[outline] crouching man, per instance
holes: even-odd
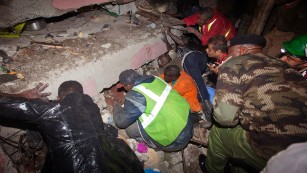
[[[117,138],[117,131],[109,126],[103,124],[99,108],[88,95],[83,94],[83,89],[81,84],[76,81],[66,81],[59,86],[58,94],[59,101],[54,103],[44,102],[38,99],[33,99],[47,96],[43,93],[39,93],[46,87],[41,85],[34,89],[14,95],[0,93],[0,122],[8,121],[30,125],[36,127],[43,137],[47,146],[48,150],[45,163],[42,172],[61,173],[79,173],[102,172],[106,173],[119,172],[144,172],[141,163],[133,152],[123,140]],[[21,96],[28,99],[18,98],[13,98]],[[28,100],[30,97],[32,100]]]
[[[127,92],[125,99],[124,108],[118,105],[114,107],[114,121],[117,127],[125,129],[129,137],[139,140],[144,140],[150,147],[160,149],[166,151],[174,151],[182,149],[187,145],[193,134],[193,126],[190,117],[190,109],[189,105],[183,97],[178,94],[175,90],[161,79],[153,76],[143,76],[132,70],[124,70],[119,76],[119,80]]]

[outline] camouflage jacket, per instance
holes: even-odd
[[[216,93],[214,103],[214,119],[223,126],[232,126],[241,125],[246,131],[248,141],[254,151],[260,156],[267,159],[279,151],[284,149],[292,143],[307,141],[307,81],[297,72],[280,60],[259,53],[254,55],[249,54],[233,58],[223,64],[219,69],[219,75],[216,89]]]

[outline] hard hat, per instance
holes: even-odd
[[[307,57],[306,51],[307,47],[307,34],[303,34],[305,35],[301,35],[294,38],[290,41],[289,42],[285,42],[284,41],[283,46],[286,50],[287,51],[294,55],[298,57]]]

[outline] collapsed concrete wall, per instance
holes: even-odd
[[[124,70],[129,68],[136,69],[140,67],[144,64],[153,60],[167,51],[167,47],[164,41],[164,37],[159,26],[149,21],[144,20],[141,25],[129,24],[129,16],[125,16],[119,17],[113,20],[108,19],[104,21],[106,15],[99,12],[94,15],[84,15],[90,20],[75,28],[69,27],[81,20],[78,18],[67,23],[60,24],[61,30],[65,29],[61,26],[67,25],[67,31],[59,33],[55,28],[57,24],[49,24],[46,32],[41,31],[37,32],[24,32],[25,35],[14,40],[2,39],[0,41],[2,49],[7,50],[7,47],[18,47],[18,45],[30,45],[27,47],[19,48],[13,56],[15,61],[9,67],[24,75],[24,79],[2,84],[0,90],[13,93],[33,87],[39,82],[49,83],[48,91],[52,91],[51,99],[55,99],[57,94],[57,88],[63,81],[70,80],[76,80],[82,83],[86,93],[93,97],[105,88],[109,87],[117,82],[119,73]],[[39,41],[43,42],[49,39],[44,37],[48,34],[52,34],[56,43],[63,46],[58,47],[54,46],[48,47],[34,43],[38,43],[34,41]],[[25,40],[23,38],[31,37],[31,39]],[[53,29],[54,33],[50,33]]]
[[[117,3],[121,4],[126,3],[133,1],[134,0],[64,0],[66,1],[60,0],[33,0],[29,1],[19,0],[4,0],[0,2],[0,28],[11,26],[17,23],[26,21],[27,20],[36,18],[41,17],[50,17],[59,16],[73,10],[75,10],[81,7],[96,4],[101,4],[108,3],[112,2],[117,4]]]

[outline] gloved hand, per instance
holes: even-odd
[[[202,109],[203,113],[204,114],[200,117],[205,121],[206,124],[205,124],[204,128],[208,128],[212,126],[212,114],[213,108],[212,103],[208,100],[204,100],[201,104]]]

